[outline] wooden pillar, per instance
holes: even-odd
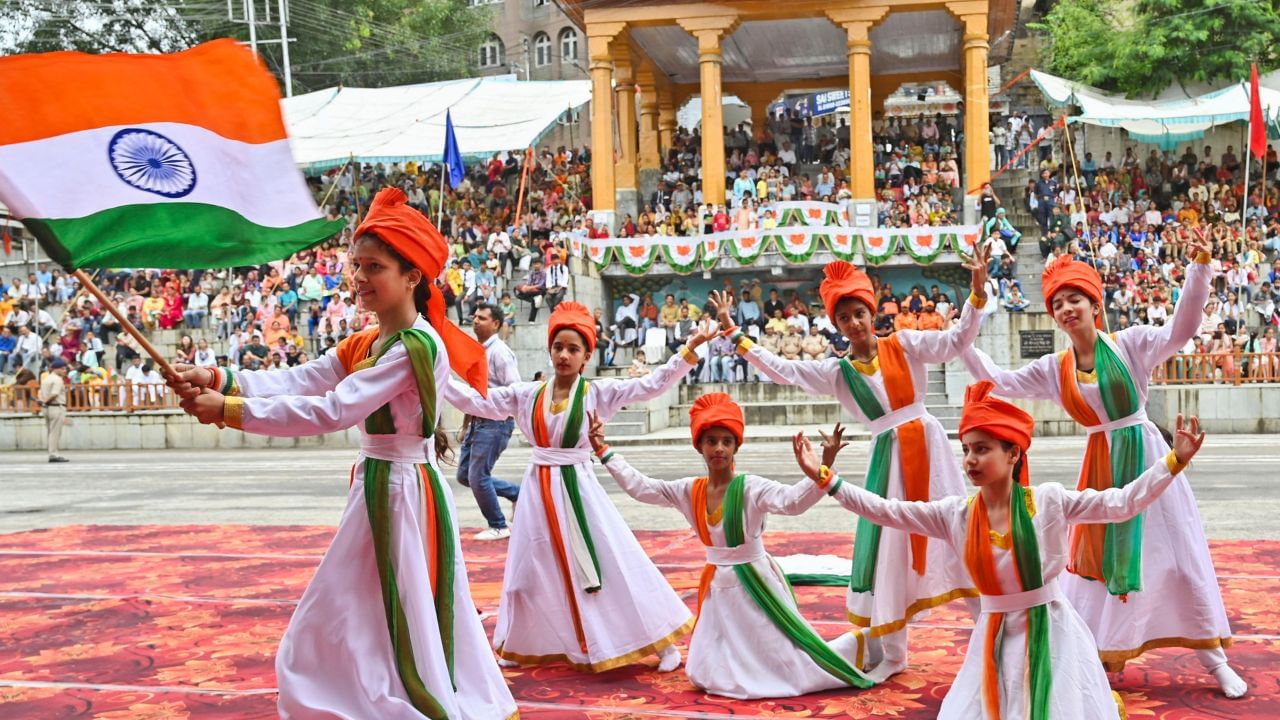
[[[630,45],[625,31],[613,42],[613,57],[617,124],[619,142],[615,176],[617,189],[637,189],[637,145],[636,90],[634,71],[630,54]]]
[[[637,74],[637,86],[640,98],[639,105],[639,132],[638,165],[640,170],[660,168],[659,129],[659,102],[655,80],[651,71],[643,70]]]
[[[875,199],[874,154],[872,142],[871,55],[872,46],[869,34],[874,25],[888,13],[888,7],[877,7],[827,11],[828,17],[846,30],[850,99],[850,187],[854,200],[868,201]]]
[[[738,22],[737,15],[724,16],[678,19],[680,26],[694,36],[698,42],[700,73],[700,95],[702,103],[701,137],[702,141],[702,188],[704,201],[711,205],[725,204],[726,187],[721,68],[722,63],[721,40],[735,28]]]
[[[660,155],[664,158],[672,147],[677,124],[675,101],[672,90],[668,87],[659,86],[657,90],[658,104],[657,126]]]
[[[613,68],[610,44],[615,36],[624,28],[625,23],[595,23],[587,25],[588,47],[592,85],[591,139],[592,145],[592,194],[593,210],[612,213],[615,207],[615,199],[613,111],[612,107],[613,95],[612,80]]]
[[[960,20],[963,31],[963,48],[965,113],[964,120],[964,189],[968,194],[990,180],[988,72],[988,48],[987,19],[988,3],[984,0],[970,0],[966,2],[949,3],[947,8]]]

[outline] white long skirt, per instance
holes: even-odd
[[[339,528],[291,620],[276,657],[280,717],[288,719],[421,720],[424,716],[411,705],[395,665],[364,495],[362,455]],[[391,464],[389,489],[395,576],[408,624],[418,673],[431,695],[444,707],[452,720],[504,720],[517,714],[517,707],[493,656],[470,594],[461,548],[455,529],[454,642],[456,692],[451,685],[441,643],[424,546],[424,510],[421,477],[415,465],[399,462]],[[449,513],[456,517],[451,497],[445,495]]]
[[[927,610],[961,597],[977,596],[962,560],[947,542],[933,538],[928,539],[925,574],[921,576],[913,570],[909,532],[882,527],[876,564],[874,592],[846,592],[846,607],[854,625],[878,629],[877,635],[897,632],[905,627],[911,617],[924,614]],[[930,500],[938,500],[951,495],[964,497],[967,493],[944,428],[933,416],[924,416],[923,424],[930,455]],[[890,476],[886,497],[892,499],[906,499],[901,473],[899,448],[896,438],[891,453]]]
[[[1096,647],[1088,628],[1069,604],[1060,599],[1049,603],[1051,666],[1053,673],[1050,697],[1050,717],[1066,719],[1118,720],[1119,712],[1105,672],[1096,658]],[[983,664],[988,654],[986,643],[989,614],[982,613],[971,635],[962,666],[940,709],[939,720],[973,720],[985,717],[982,699]],[[1005,614],[1004,639],[1000,660],[1001,716],[1005,718],[1029,718],[1026,651],[1027,611],[1016,611]]]
[[[845,682],[825,671],[780,631],[756,604],[731,567],[717,567],[690,643],[686,669],[690,682],[706,692],[737,699],[776,698],[791,697],[848,686]],[[774,593],[792,607],[796,605],[780,578],[780,572],[768,557],[752,562],[753,566]],[[852,666],[858,668],[857,635],[845,633],[827,643]]]
[[[669,646],[691,629],[694,620],[690,611],[644,551],[587,463],[576,466],[581,497],[600,567],[601,589],[586,594],[575,581],[570,589],[576,601],[588,651],[581,651],[572,618],[572,613],[546,517],[540,483],[532,466],[526,475],[508,549],[499,614],[493,641],[501,657],[523,664],[565,662],[584,672],[601,672],[634,662]],[[575,517],[564,492],[558,469],[553,469],[551,482],[563,547],[571,553],[572,546],[565,534]]]
[[[1203,649],[1230,646],[1231,631],[1194,495],[1186,476],[1180,474],[1160,497],[1143,512],[1142,561],[1142,590],[1128,595],[1126,603],[1108,593],[1104,584],[1064,573],[1062,590],[1094,634],[1101,658],[1110,670],[1120,670],[1125,662],[1150,649],[1169,646]],[[1148,423],[1143,426],[1145,456],[1148,464],[1163,458],[1169,450],[1158,430]]]

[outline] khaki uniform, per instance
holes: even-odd
[[[66,420],[66,385],[63,377],[55,372],[49,372],[41,382],[38,397],[44,408],[48,438],[48,451],[50,457],[56,457],[59,452],[62,430]]]

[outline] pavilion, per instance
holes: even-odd
[[[694,96],[701,96],[703,196],[707,203],[723,204],[726,194],[722,97],[733,94],[751,106],[754,128],[761,127],[770,104],[786,91],[848,89],[850,97],[851,188],[855,203],[874,202],[872,115],[901,84],[946,81],[964,95],[964,186],[972,190],[988,179],[988,66],[1009,57],[1017,8],[1015,0],[723,0],[715,2],[616,0],[559,0],[562,7],[587,34],[592,88],[593,209],[612,223],[615,212],[633,212],[639,204],[642,176],[654,176],[676,129],[676,110]]]

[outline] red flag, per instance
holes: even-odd
[[[5,230],[2,236],[4,254],[7,256],[12,254],[12,238],[9,232]]]
[[[1258,73],[1256,64],[1251,64],[1250,99],[1251,103],[1249,125],[1250,132],[1249,141],[1249,151],[1260,160],[1264,158],[1266,151],[1266,130],[1264,122],[1260,98]]]

